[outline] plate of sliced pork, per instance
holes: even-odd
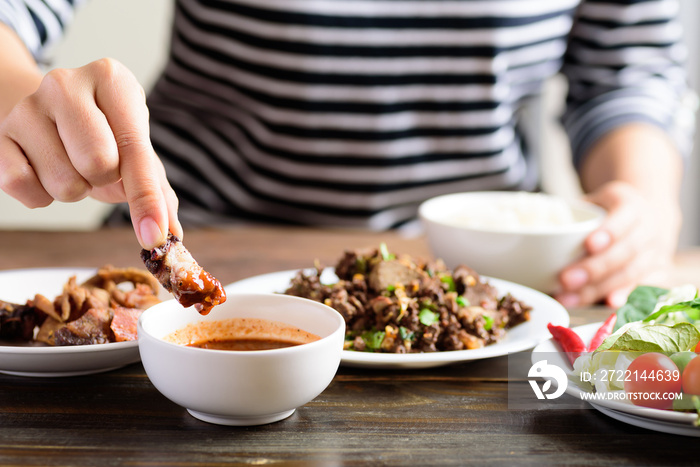
[[[107,264],[99,269],[81,268],[52,268],[0,271],[0,372],[14,375],[51,377],[83,375],[108,371],[139,361],[137,327],[138,319],[144,310],[164,300],[175,298],[183,307],[192,307],[201,314],[207,314],[215,306],[226,301],[225,292],[219,281],[200,266],[184,246],[179,237],[170,233],[164,243],[152,250],[142,250],[140,255],[146,268],[117,268]]]
[[[0,372],[22,376],[40,376],[49,377],[82,375],[108,371],[139,361],[136,327],[138,317],[143,310],[170,297],[148,271],[136,268],[117,268],[107,265],[100,268],[41,268],[0,271]]]

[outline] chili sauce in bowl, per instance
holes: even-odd
[[[138,340],[142,363],[151,382],[167,398],[186,409],[193,417],[210,423],[241,426],[265,424],[283,420],[319,395],[331,382],[339,367],[343,345],[345,326],[343,317],[335,310],[321,303],[302,298],[278,294],[249,294],[231,293],[224,304],[219,305],[207,316],[200,315],[192,308],[185,308],[174,300],[164,302],[149,309],[141,315],[138,325]]]

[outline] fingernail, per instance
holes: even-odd
[[[608,295],[607,300],[608,305],[613,308],[619,308],[625,304],[627,300],[629,294],[629,290],[618,290]]]
[[[589,240],[589,246],[592,252],[597,252],[602,250],[608,247],[611,243],[611,235],[607,231],[601,230],[602,231],[597,231],[592,234]]]
[[[572,308],[578,306],[580,303],[580,299],[578,295],[574,294],[561,294],[556,297],[556,300],[560,302],[565,308]]]
[[[575,290],[580,288],[588,282],[589,278],[588,273],[583,269],[579,268],[575,268],[566,271],[563,273],[561,279],[564,285],[568,289],[573,289]]]
[[[175,227],[174,227],[178,237],[182,240],[183,240],[184,235],[184,231],[180,222],[176,219],[175,223]]]
[[[145,249],[152,249],[161,244],[164,238],[164,235],[157,223],[151,217],[146,217],[139,222],[139,234],[142,245]]]

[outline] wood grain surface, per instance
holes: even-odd
[[[140,363],[98,375],[62,378],[27,378],[0,374],[0,465],[90,465],[106,466],[331,465],[652,465],[697,463],[697,439],[660,433],[621,423],[589,408],[516,410],[508,407],[509,390],[527,382],[510,374],[509,367],[516,357],[527,362],[528,352],[518,356],[507,356],[424,370],[373,370],[342,367],[326,391],[283,421],[263,426],[239,428],[214,425],[199,421],[161,395],[149,381]],[[189,231],[183,241],[201,264],[225,283],[261,273],[312,266],[315,259],[332,266],[344,249],[375,246],[384,240],[392,250],[419,256],[431,254],[424,238],[405,238],[397,234],[263,227],[243,227]],[[131,230],[119,229],[87,233],[57,232],[0,232],[0,269],[69,266],[140,266],[139,247]],[[678,258],[684,265],[676,270],[678,282],[694,281],[700,267],[695,251]],[[571,310],[572,326],[601,320],[612,310],[601,307]]]

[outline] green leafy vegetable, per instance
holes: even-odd
[[[663,306],[656,312],[646,317],[643,321],[647,322],[658,319],[670,313],[679,312],[683,312],[689,320],[695,321],[700,320],[700,299],[696,298],[695,300],[683,302],[672,305]]]
[[[381,345],[386,335],[385,331],[365,331],[361,336],[367,348],[373,350],[377,350],[381,348]]]
[[[419,313],[419,320],[423,325],[429,326],[435,324],[439,322],[439,315],[436,313],[424,307]]]
[[[448,274],[445,274],[440,276],[440,281],[446,284],[447,284],[449,293],[450,292],[455,292],[456,290],[456,285],[452,276]]]
[[[402,340],[407,340],[411,341],[415,340],[415,336],[414,332],[410,331],[406,328],[400,325],[399,330],[399,334]]]
[[[358,256],[356,259],[355,264],[357,272],[361,274],[366,274],[367,270],[367,263],[364,257]]]
[[[629,296],[625,305],[618,309],[616,323],[613,331],[616,331],[626,324],[629,323],[643,320],[653,312],[659,297],[669,292],[666,289],[648,286],[639,286],[632,291]]]
[[[380,253],[382,257],[382,259],[386,261],[395,259],[395,255],[394,255],[390,253],[386,244],[382,242],[379,247]]]
[[[621,329],[605,339],[596,352],[608,350],[645,352],[659,352],[667,354],[689,350],[695,346],[700,340],[700,332],[692,323],[682,322],[671,326],[660,324],[639,325],[631,324]]]
[[[699,402],[698,396],[685,393],[680,393],[680,397],[678,397],[673,400],[672,409],[675,411],[685,411],[698,412],[700,409],[700,405],[696,405],[696,401]],[[696,418],[695,422],[695,426],[698,426],[698,421]]]
[[[482,316],[485,322],[484,327],[485,330],[488,331],[492,329],[494,322],[493,318],[489,316],[484,315]]]

